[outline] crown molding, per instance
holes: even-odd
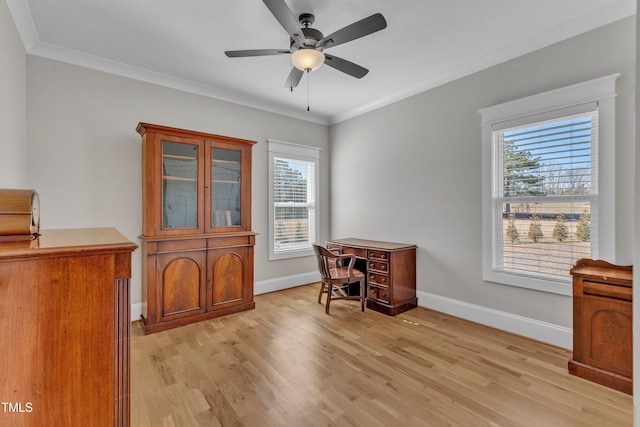
[[[203,96],[264,111],[320,124],[328,125],[327,117],[286,107],[269,101],[237,93],[223,89],[205,85],[122,63],[43,43],[38,41],[27,53],[35,56],[42,57],[91,69],[136,80]]]
[[[600,27],[636,14],[636,7],[635,2],[622,0],[592,13],[586,14],[564,24],[522,40],[514,42],[502,48],[451,68],[441,73],[430,76],[391,95],[354,109],[329,117],[329,124],[332,125],[383,107],[418,94],[507,61]]]
[[[144,69],[43,43],[39,40],[26,0],[5,0],[16,25],[27,54],[39,56],[137,80],[159,85],[281,115],[324,125],[332,125],[383,107],[506,61],[632,15],[636,14],[636,3],[626,0],[622,0],[592,13],[586,14],[564,24],[522,40],[517,41],[487,54],[453,67],[438,74],[429,76],[394,93],[370,103],[330,116],[326,116],[287,107],[265,100],[219,88],[200,84]]]

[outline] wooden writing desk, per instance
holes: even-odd
[[[326,241],[328,247],[339,247],[344,254],[354,254],[358,259],[355,267],[365,273],[367,284],[367,308],[389,315],[393,316],[413,308],[417,306],[416,287],[416,245],[367,240],[352,238],[336,239]]]

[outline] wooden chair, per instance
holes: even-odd
[[[314,250],[317,257],[319,271],[322,277],[322,281],[318,298],[320,304],[323,293],[327,294],[325,313],[329,314],[330,301],[338,299],[361,300],[361,310],[364,311],[365,307],[366,292],[365,285],[365,275],[353,267],[355,262],[355,256],[351,254],[339,254],[320,245],[313,244]],[[348,283],[360,282],[360,295],[356,296],[348,296]]]

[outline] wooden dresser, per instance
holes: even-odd
[[[367,281],[367,308],[392,316],[401,313],[417,306],[416,287],[416,246],[411,244],[394,243],[351,238],[330,240],[326,242],[327,246],[340,248],[343,253],[356,255],[356,268],[366,273]]]
[[[571,270],[573,278],[573,359],[568,362],[568,368],[570,373],[632,395],[632,367],[633,363],[632,350],[632,266],[617,266],[601,260],[580,259]]]
[[[0,345],[3,349],[0,353],[0,425],[4,427],[81,426],[129,426],[130,418],[129,346],[130,336],[130,306],[129,291],[131,271],[131,253],[137,247],[113,228],[48,230],[33,241],[0,242]]]

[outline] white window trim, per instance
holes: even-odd
[[[274,188],[273,184],[274,176],[274,157],[280,157],[311,162],[315,162],[315,186],[314,190],[315,196],[315,232],[316,238],[319,234],[319,170],[320,148],[269,139],[267,139],[268,150],[269,198],[269,260],[277,260],[314,255],[313,249],[291,251],[284,253],[276,253],[274,245],[275,243],[274,217],[275,213],[274,204]]]
[[[599,218],[597,226],[599,235],[599,258],[615,263],[615,83],[620,73],[607,76],[478,110],[482,117],[482,175],[483,259],[483,280],[564,295],[572,295],[571,285],[547,280],[519,276],[493,270],[493,235],[492,230],[493,214],[491,178],[492,172],[492,133],[502,122],[539,121],[531,116],[548,117],[561,110],[595,102],[598,106],[598,164]]]

